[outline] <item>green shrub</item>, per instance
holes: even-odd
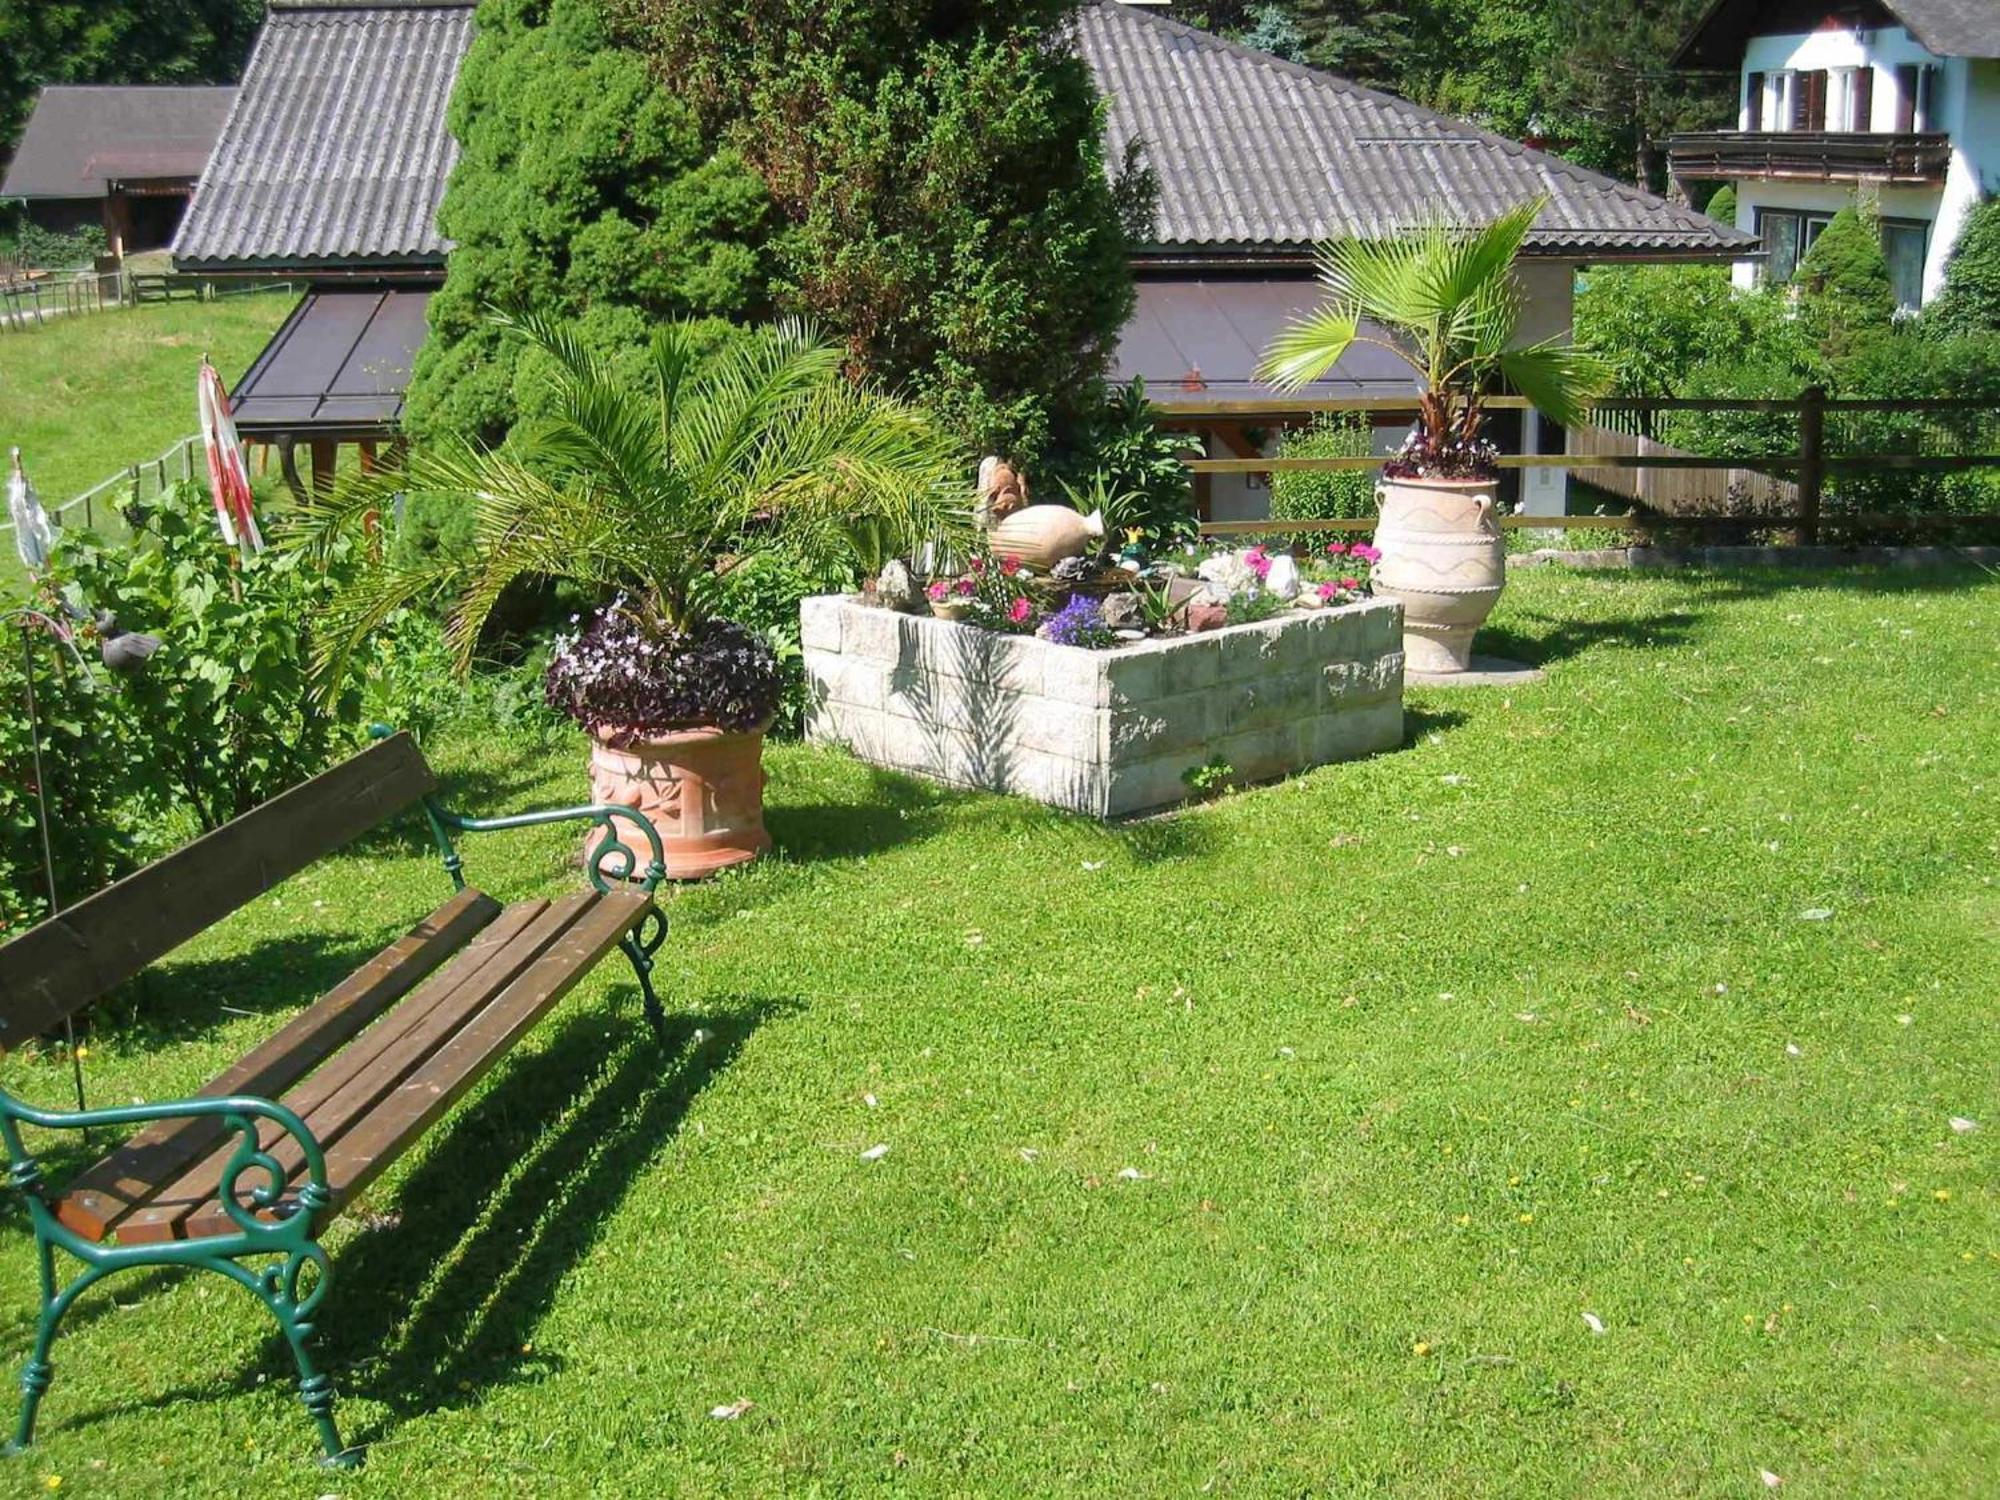
[[[1948,454],[1992,451],[1990,405],[2000,403],[2000,337],[1936,338],[1910,327],[1881,332],[1858,343],[1840,363],[1835,376],[1837,395],[1854,399],[1905,400],[1952,396],[1988,402],[1988,411],[1915,413],[1899,411],[1834,413],[1827,418],[1827,442],[1833,450],[1849,453],[1915,453]],[[1897,515],[1991,513],[2000,509],[1996,471],[1939,472],[1886,470],[1836,473],[1827,480],[1826,509]]]
[[[1198,529],[1191,476],[1180,459],[1191,440],[1159,427],[1160,412],[1147,396],[1142,381],[1136,379],[1124,386],[1103,388],[1097,401],[1087,409],[1074,446],[1042,476],[1034,498],[1050,500],[1067,491],[1081,508],[1096,508],[1095,496],[1118,497],[1119,503],[1107,508],[1108,542],[1114,549],[1123,544],[1122,530],[1137,530],[1149,551],[1161,551],[1194,540]]]
[[[1727,266],[1661,266],[1593,267],[1581,280],[1575,304],[1574,322],[1576,342],[1615,364],[1618,376],[1612,394],[1623,396],[1687,395],[1685,384],[1696,367],[1711,359],[1733,360],[1752,350],[1798,344],[1789,302],[1780,288],[1747,293],[1734,289]]]
[[[11,228],[0,226],[0,260],[39,270],[89,269],[97,258],[108,252],[108,242],[101,225],[85,225],[70,234],[50,231],[34,223],[21,214]]]
[[[1711,196],[1704,210],[1707,216],[1716,221],[1733,227],[1736,221],[1738,206],[1738,198],[1733,184],[1725,184]]]
[[[1830,357],[1836,357],[1865,337],[1888,328],[1895,318],[1896,302],[1887,261],[1882,248],[1879,220],[1872,206],[1858,204],[1839,210],[1801,262],[1793,279],[1801,290],[1800,319]]]
[[[1276,471],[1271,479],[1271,515],[1274,520],[1366,519],[1375,513],[1376,470],[1354,469],[1322,471]],[[1358,413],[1316,413],[1306,427],[1287,431],[1279,441],[1279,456],[1289,458],[1365,457],[1373,453],[1373,427],[1366,415]]]
[[[547,384],[519,341],[506,339],[486,315],[493,307],[567,314],[574,333],[600,355],[634,357],[656,322],[666,318],[756,312],[765,302],[768,200],[760,181],[733,149],[715,149],[679,90],[659,84],[639,54],[614,42],[604,26],[599,0],[486,0],[450,106],[450,120],[463,152],[439,211],[439,227],[456,242],[444,284],[429,306],[430,333],[413,369],[406,426],[419,439],[450,435],[498,440]]]
[[[1922,315],[1926,329],[1946,338],[1980,334],[2000,334],[2000,199],[1987,199],[1975,208],[1962,229],[1946,265],[1943,286]]]
[[[782,695],[773,731],[784,736],[798,733],[805,706],[805,684],[800,627],[800,602],[817,594],[852,592],[861,582],[852,567],[840,562],[817,562],[791,549],[754,553],[723,576],[722,613],[761,635],[771,646],[783,674]]]
[[[66,904],[101,887],[130,865],[130,830],[119,806],[131,769],[112,728],[114,704],[111,688],[80,667],[58,643],[38,628],[32,634],[32,655],[41,739],[42,785],[47,794],[58,895]],[[40,837],[37,825],[33,748],[25,695],[23,643],[16,620],[0,633],[0,941],[47,914]]]
[[[342,543],[321,559],[277,548],[240,561],[218,541],[209,497],[196,485],[178,485],[129,509],[134,535],[109,542],[88,531],[65,531],[52,568],[68,595],[89,611],[110,610],[122,628],[158,636],[164,644],[142,672],[120,684],[114,717],[135,771],[127,790],[152,815],[183,807],[205,830],[239,815],[320,770],[359,739],[363,697],[358,672],[344,677],[316,699],[310,670],[314,622],[353,569],[352,544]]]

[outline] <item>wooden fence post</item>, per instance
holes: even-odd
[[[1798,417],[1800,463],[1797,478],[1799,515],[1795,536],[1796,545],[1816,545],[1818,541],[1824,471],[1824,426],[1826,391],[1816,384],[1802,391]]]

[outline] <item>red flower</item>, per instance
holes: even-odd
[[[1339,580],[1339,587],[1344,590],[1358,590],[1360,583],[1358,579],[1354,578],[1343,578]]]
[[[1019,556],[1009,555],[1003,558],[1000,564],[1000,571],[1003,577],[1012,578],[1020,572],[1023,566]]]
[[[1347,544],[1339,541],[1328,543],[1325,549],[1326,556],[1337,557],[1344,555],[1347,551]]]
[[[970,577],[964,577],[956,581],[955,588],[957,593],[963,596],[971,596],[977,591],[977,583],[975,579]]]
[[[984,575],[987,565],[986,560],[982,557],[975,556],[969,562],[970,571],[975,577]]]
[[[1033,614],[1033,606],[1026,597],[1016,597],[1008,608],[1008,618],[1010,622],[1018,625],[1026,622]],[[1013,560],[1018,570],[1018,560]]]

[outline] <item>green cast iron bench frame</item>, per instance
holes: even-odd
[[[667,925],[653,897],[666,872],[658,832],[630,807],[594,805],[489,818],[464,817],[438,802],[436,778],[410,735],[377,730],[377,744],[0,946],[0,1052],[47,1032],[159,958],[317,860],[421,803],[453,889],[439,908],[191,1098],[107,1109],[43,1110],[0,1090],[0,1134],[13,1187],[24,1193],[39,1256],[41,1305],[34,1346],[21,1376],[23,1403],[9,1454],[27,1448],[54,1371],[49,1357],[61,1320],[80,1294],[111,1274],[142,1266],[186,1267],[219,1273],[245,1286],[273,1314],[298,1366],[301,1394],[330,1464],[351,1467],[362,1455],[343,1444],[333,1417],[334,1387],[309,1352],[317,1314],[333,1278],[317,1234],[505,1055],[614,946],[623,950],[637,975],[647,1019],[658,1035],[665,1020],[650,974]],[[590,888],[553,900],[498,904],[466,883],[453,835],[569,821],[584,820],[604,830],[584,860]],[[23,1125],[56,1131],[142,1126],[137,1134],[57,1193],[24,1143]],[[67,1285],[57,1280],[57,1250],[83,1264]],[[640,871],[634,845],[651,855]]]

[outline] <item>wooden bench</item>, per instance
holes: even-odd
[[[135,1266],[190,1266],[226,1275],[258,1295],[275,1317],[299,1365],[302,1400],[315,1420],[329,1462],[347,1467],[360,1457],[342,1444],[333,1416],[334,1389],[309,1354],[314,1314],[331,1286],[331,1266],[316,1236],[529,1031],[603,956],[620,947],[636,970],[647,1018],[658,1031],[664,1019],[649,973],[667,926],[652,897],[665,872],[657,831],[628,807],[593,806],[486,819],[464,817],[438,804],[435,776],[410,736],[383,732],[376,745],[0,946],[0,1051],[51,1030],[167,953],[327,854],[421,803],[454,890],[444,903],[190,1099],[97,1110],[45,1111],[0,1091],[0,1135],[32,1219],[40,1264],[41,1308],[35,1345],[22,1375],[23,1405],[11,1452],[31,1443],[38,1406],[51,1381],[50,1350],[62,1318],[79,1294],[109,1274]],[[586,860],[590,889],[504,906],[465,884],[453,834],[585,819],[605,832]],[[21,1136],[23,1124],[53,1130],[144,1127],[60,1191],[50,1188]],[[84,1266],[66,1285],[55,1274],[58,1248]],[[651,866],[639,872],[628,844],[650,850]]]

